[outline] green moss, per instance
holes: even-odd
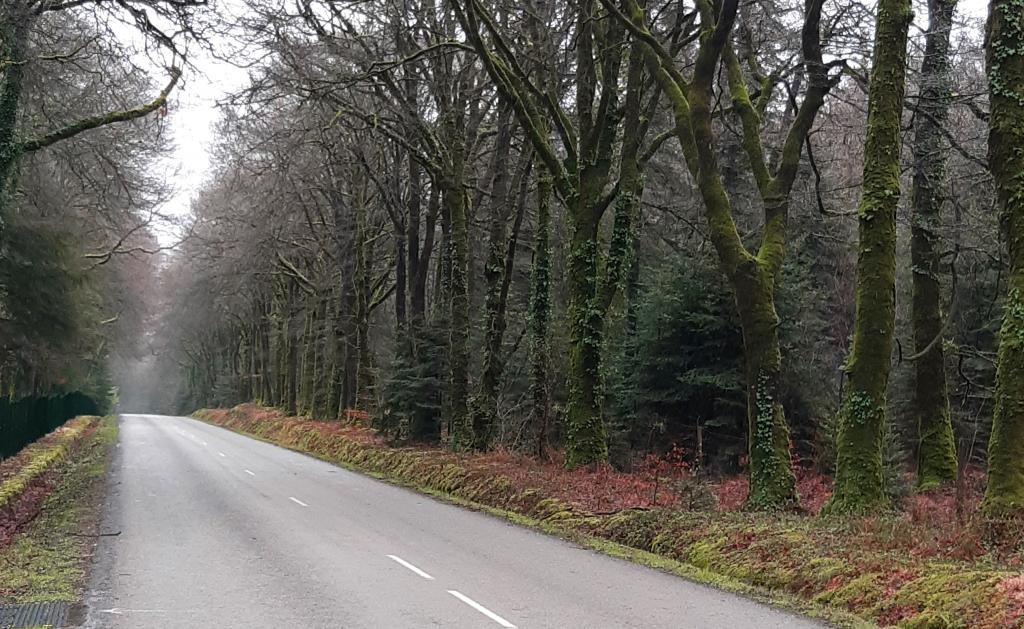
[[[815,601],[822,603],[845,608],[856,608],[864,606],[874,607],[883,598],[884,590],[881,585],[882,575],[877,573],[868,573],[860,576],[830,591],[824,592],[814,597]]]
[[[945,614],[927,613],[917,615],[909,619],[906,619],[900,622],[899,627],[907,629],[958,629],[964,626],[961,624],[957,624]]]
[[[831,513],[865,513],[887,505],[882,467],[883,435],[885,424],[885,398],[888,381],[895,324],[896,214],[900,196],[900,124],[903,111],[906,76],[906,45],[912,14],[910,0],[881,0],[879,4],[869,93],[862,196],[859,205],[859,230],[854,331],[851,349],[846,368],[848,383],[840,412],[835,483],[832,497],[825,510]]]
[[[870,394],[855,390],[847,393],[839,418],[839,435],[837,441],[837,469],[831,498],[822,511],[823,514],[866,514],[888,506],[888,499],[885,492],[882,458],[884,421],[884,394],[880,404]]]
[[[850,568],[849,563],[840,559],[832,557],[814,557],[807,564],[808,572],[815,583],[822,585],[826,584],[834,577],[844,574]]]
[[[598,238],[597,221],[577,220],[572,223],[573,233],[569,257],[570,304],[569,308],[571,344],[569,366],[569,393],[565,442],[566,453],[565,462],[569,469],[607,461],[608,451],[601,404],[601,355],[603,347],[603,313],[597,304]],[[576,212],[585,213],[585,207]]]
[[[961,570],[950,567],[948,569],[914,579],[903,585],[892,597],[889,605],[920,611],[904,621],[900,626],[915,627],[960,629],[1011,626],[1004,622],[1004,616],[995,610],[1000,608],[992,603],[1006,597],[998,588],[999,582],[1011,573]]]
[[[941,279],[942,256],[937,244],[941,242],[941,220],[948,153],[942,131],[948,119],[951,102],[949,49],[951,29],[956,0],[934,0],[929,6],[929,23],[920,75],[919,115],[914,117],[914,171],[912,197],[911,248],[912,272],[912,315],[914,342],[917,357],[914,361],[914,410],[917,416],[919,442],[918,453],[918,489],[932,489],[955,480],[957,472],[956,445],[954,440],[945,372],[943,340],[945,333],[941,307]]]
[[[61,471],[60,481],[45,501],[38,517],[5,548],[0,549],[0,599],[15,603],[50,601],[76,602],[79,598],[84,584],[85,569],[91,554],[92,540],[83,534],[95,520],[99,506],[99,496],[111,446],[117,439],[117,426],[113,417],[103,419],[98,429]]]
[[[996,401],[989,447],[988,478],[983,508],[990,517],[1009,517],[1024,513],[1024,289],[1012,287],[1007,297],[1000,339],[997,361]],[[1024,285],[1024,269],[1020,270],[1019,284]]]
[[[29,445],[20,454],[28,458],[27,462],[13,475],[0,484],[0,508],[6,506],[8,502],[16,498],[37,478],[65,458],[70,448],[92,424],[92,418],[81,417],[72,420],[52,433],[44,442]]]
[[[698,568],[709,569],[714,565],[721,562],[716,560],[721,557],[720,551],[725,542],[725,538],[712,539],[702,540],[690,546],[686,556],[686,560]]]

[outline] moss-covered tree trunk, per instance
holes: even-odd
[[[276,273],[272,281],[273,285],[270,318],[271,337],[270,342],[270,362],[272,366],[270,404],[283,408],[287,407],[287,355],[289,343],[288,334],[288,312],[289,308],[286,282],[281,273]]]
[[[504,106],[497,125],[496,145],[490,168],[494,173],[490,196],[487,253],[483,271],[485,284],[483,368],[477,391],[472,400],[472,419],[475,450],[487,450],[491,446],[497,421],[497,399],[503,365],[502,344],[506,325],[502,292],[507,226],[510,207],[509,182],[510,170],[507,163],[510,153],[513,128],[511,117],[511,108]]]
[[[989,517],[1024,515],[1024,0],[991,0],[987,40],[987,57],[991,107],[989,139],[989,162],[996,186],[997,198],[1010,255],[1006,297],[998,351],[994,415],[988,455],[988,481],[983,508]]]
[[[794,506],[796,501],[795,478],[791,463],[788,425],[781,399],[781,355],[778,331],[779,321],[774,302],[775,277],[769,268],[754,258],[740,265],[729,279],[733,287],[743,335],[745,371],[747,386],[748,453],[750,470],[750,490],[747,501],[749,506],[756,509],[774,509]]]
[[[536,166],[537,176],[536,205],[537,209],[533,264],[531,278],[529,325],[530,390],[532,399],[531,422],[535,436],[535,453],[541,457],[546,457],[550,427],[550,401],[548,368],[550,361],[549,338],[549,324],[551,309],[551,248],[550,244],[552,179],[545,166],[538,161]]]
[[[4,236],[9,190],[15,167],[22,152],[17,137],[17,129],[21,95],[23,91],[28,21],[16,11],[16,4],[0,11],[0,62],[4,67],[0,76],[0,148],[0,248]]]
[[[237,337],[238,357],[235,374],[237,394],[239,398],[238,402],[251,401],[254,397],[251,377],[254,352],[254,343],[253,328],[246,324],[239,326]]]
[[[316,323],[315,296],[308,294],[306,298],[303,320],[302,347],[300,366],[300,379],[298,399],[296,404],[299,415],[312,415],[312,399],[315,375],[315,345]]]
[[[915,360],[914,407],[919,432],[917,485],[920,489],[927,490],[955,480],[957,471],[956,452],[945,373],[943,342],[943,323],[940,302],[940,220],[948,150],[942,134],[942,127],[948,119],[951,100],[949,58],[950,36],[956,0],[929,0],[929,21],[915,122],[911,255],[913,282],[912,315],[915,350],[918,354]]]
[[[256,371],[259,377],[258,402],[264,405],[272,406],[272,369],[270,365],[270,315],[271,309],[270,300],[261,303],[257,315],[259,323],[257,327],[258,333],[258,350]]]
[[[870,76],[867,135],[864,153],[863,189],[859,209],[859,232],[854,330],[851,350],[845,368],[847,379],[839,417],[836,472],[832,497],[826,508],[830,513],[862,513],[885,506],[888,502],[883,475],[882,452],[886,418],[886,398],[895,321],[896,213],[900,195],[900,126],[905,88],[907,37],[912,14],[910,0],[879,0],[872,70]]]
[[[567,282],[569,298],[570,353],[567,377],[569,392],[565,435],[566,467],[573,468],[607,461],[608,452],[601,406],[601,362],[604,313],[600,306],[600,284],[599,225],[610,200],[603,192],[611,182],[611,165],[621,114],[618,100],[620,89],[619,79],[625,40],[624,27],[616,21],[606,19],[596,0],[582,0],[576,9],[574,34],[576,67],[574,84],[576,108],[573,120],[554,99],[543,104],[549,86],[544,85],[544,71],[539,82],[523,71],[523,65],[500,31],[493,18],[478,2],[452,3],[452,7],[503,99],[510,104],[552,180],[553,187],[566,206],[569,236]],[[549,110],[557,111],[551,118],[562,137],[564,151],[555,149],[548,135]],[[534,46],[545,47],[535,20],[529,22]],[[481,22],[495,46],[494,51],[481,35]]]
[[[577,20],[577,69],[576,104],[579,123],[579,155],[572,168],[576,175],[572,194],[565,198],[568,214],[570,236],[567,274],[570,334],[569,388],[566,433],[566,467],[571,468],[605,462],[608,458],[607,432],[602,411],[602,360],[605,310],[601,305],[599,230],[605,207],[601,196],[611,171],[613,142],[620,119],[618,97],[618,86],[625,41],[624,25],[614,20],[608,21],[606,27],[599,27],[602,16],[595,0],[580,2]],[[596,88],[600,85],[602,89],[598,98]]]
[[[607,460],[607,446],[606,431],[603,421],[601,398],[601,352],[603,345],[603,318],[597,302],[599,217],[589,210],[597,200],[596,182],[581,182],[575,210],[570,212],[570,233],[568,271],[570,340],[568,413],[566,431],[566,466],[571,468]]]
[[[465,142],[463,133],[461,116],[454,108],[446,114],[445,137],[449,144],[449,162],[446,166],[443,185],[443,201],[450,224],[450,236],[449,303],[450,307],[449,374],[447,405],[449,420],[449,445],[458,451],[472,449],[475,442],[473,427],[468,405],[469,371],[468,343],[470,334],[469,301],[469,238],[468,209],[469,199],[464,185],[465,161]]]
[[[312,397],[312,415],[317,418],[329,418],[327,401],[329,396],[331,365],[331,355],[328,347],[330,323],[327,318],[328,309],[327,305],[328,299],[324,296],[318,295],[317,299],[315,348],[314,363],[314,373]]]
[[[285,409],[289,415],[297,415],[298,383],[298,345],[294,339],[289,339],[287,354],[286,372],[285,375],[286,379],[285,388],[286,392]]]
[[[357,357],[355,403],[360,410],[371,411],[375,402],[372,356],[370,346],[369,321],[371,292],[370,269],[370,260],[371,256],[367,220],[366,199],[359,194],[354,205],[356,230],[355,239],[355,349]]]
[[[784,259],[789,198],[800,164],[802,148],[825,97],[837,79],[830,78],[822,58],[819,29],[823,2],[813,0],[806,3],[801,38],[804,69],[808,77],[806,91],[790,122],[778,163],[772,168],[767,161],[761,139],[764,111],[771,99],[770,77],[760,75],[755,58],[746,61],[759,85],[760,97],[755,105],[746,88],[747,77],[728,41],[740,3],[726,0],[717,7],[708,2],[698,2],[702,33],[691,80],[685,77],[672,59],[674,55],[647,30],[643,6],[634,0],[623,0],[621,18],[642,42],[646,64],[672,106],[677,140],[703,200],[711,240],[723,271],[733,289],[744,338],[747,382],[750,477],[749,506],[760,509],[788,508],[796,504],[795,476],[790,464],[788,428],[780,398],[781,358],[778,336],[779,319],[774,305],[775,289]],[[742,125],[743,145],[765,210],[761,242],[756,255],[747,249],[740,237],[718,163],[712,111],[719,97],[713,93],[718,84],[719,66],[723,60],[734,110]]]

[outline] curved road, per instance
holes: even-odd
[[[634,564],[598,554],[486,515],[465,510],[350,472],[312,458],[186,418],[139,415],[122,416],[120,439],[112,467],[102,530],[121,534],[99,538],[84,626],[96,628],[395,629],[437,627],[460,629],[520,628],[525,629],[713,629],[821,628],[820,624]]]

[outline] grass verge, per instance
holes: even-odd
[[[37,516],[16,534],[11,544],[0,549],[0,603],[25,603],[47,601],[60,601],[72,603],[79,600],[85,582],[86,566],[94,545],[104,478],[111,448],[117,437],[117,425],[113,416],[101,419],[94,432],[60,464],[52,491],[47,495]]]

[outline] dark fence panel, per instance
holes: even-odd
[[[48,397],[32,397],[15,400],[0,397],[0,460],[14,455],[27,445],[62,425],[71,418],[81,415],[99,415],[99,408],[95,401],[81,393],[76,392],[68,394]]]

